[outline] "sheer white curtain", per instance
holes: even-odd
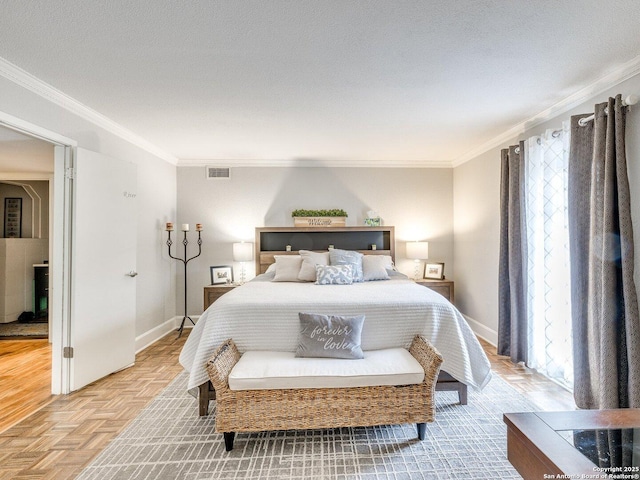
[[[562,129],[554,131],[549,130],[542,135],[528,139],[525,143],[525,158],[524,169],[525,213],[528,285],[528,295],[527,299],[529,342],[527,366],[571,388],[573,383],[570,296],[570,273],[568,227],[568,194],[569,124],[564,124]]]

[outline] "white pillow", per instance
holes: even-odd
[[[394,265],[392,257],[389,255],[374,255],[377,257],[382,258],[386,269],[395,270],[395,265]]]
[[[304,250],[300,250],[299,253],[302,258],[302,263],[298,278],[300,281],[311,281],[315,282],[317,277],[316,272],[316,265],[328,265],[330,261],[329,252],[316,252]]]
[[[362,259],[363,275],[363,281],[388,280],[389,276],[386,268],[389,267],[387,259],[382,257],[387,257],[391,258],[390,256],[374,255],[364,255]]]
[[[299,255],[274,255],[276,268],[275,275],[272,281],[281,282],[299,282],[298,277],[302,262],[302,257]]]

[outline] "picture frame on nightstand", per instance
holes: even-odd
[[[444,263],[426,263],[425,265],[424,278],[427,279],[444,280]]]
[[[210,266],[211,284],[214,285],[229,284],[233,283],[233,267],[225,265],[219,266]]]

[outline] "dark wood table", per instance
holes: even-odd
[[[502,417],[507,425],[507,454],[510,462],[525,480],[538,480],[546,478],[558,478],[558,475],[570,475],[574,478],[593,478],[604,473],[557,432],[565,430],[585,430],[631,428],[640,428],[640,409],[617,409],[615,410],[581,410],[562,412],[507,413]]]

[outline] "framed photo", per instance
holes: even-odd
[[[425,266],[424,278],[429,279],[435,279],[440,280],[444,279],[444,263],[426,263]]]
[[[210,266],[211,277],[211,281],[212,285],[224,284],[228,284],[233,283],[233,267],[224,265],[222,266]]]
[[[22,224],[22,198],[14,198],[6,197],[4,205],[4,238],[21,238],[22,234],[21,228]]]

